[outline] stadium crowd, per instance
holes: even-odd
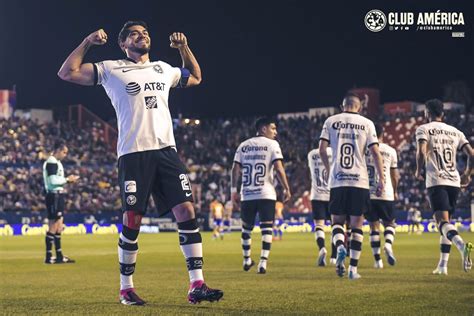
[[[8,120],[0,120],[0,211],[40,211],[44,209],[42,166],[55,140],[59,138],[65,140],[69,148],[69,154],[63,162],[66,174],[76,173],[82,178],[76,185],[69,186],[66,209],[70,212],[80,212],[85,214],[120,209],[120,199],[117,177],[115,150],[104,142],[102,132],[94,123],[84,128],[78,128],[73,125],[61,122],[42,124],[29,119],[12,118]],[[241,141],[254,135],[254,117],[247,118],[209,119],[198,125],[181,124],[175,131],[178,152],[190,170],[190,178],[193,183],[198,210],[206,211],[211,200],[216,197],[223,201],[229,200],[230,172],[236,147]],[[311,211],[309,198],[310,178],[307,163],[307,154],[317,142],[325,117],[298,117],[278,120],[278,137],[285,159],[285,167],[293,193],[293,199],[286,205],[289,212],[307,213]],[[399,148],[399,167],[401,176],[397,209],[406,211],[412,206],[424,211],[429,209],[424,184],[412,178],[415,168],[415,141],[410,142]],[[452,123],[466,134],[472,144],[474,140],[474,115],[456,111],[448,111],[446,117],[448,123]],[[459,202],[459,208],[468,210],[472,191],[472,185],[469,190],[462,193]],[[464,168],[466,162],[459,158],[460,167]],[[383,120],[389,120],[395,118],[385,115]],[[149,208],[154,209],[153,201]]]

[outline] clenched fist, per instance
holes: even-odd
[[[107,41],[107,35],[103,29],[100,29],[92,33],[86,37],[86,40],[93,45],[104,45]]]
[[[187,46],[187,39],[185,35],[182,33],[176,32],[170,35],[170,47],[178,49]]]

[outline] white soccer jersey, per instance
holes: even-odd
[[[311,200],[326,201],[330,201],[330,191],[327,180],[325,182],[323,175],[327,173],[327,171],[325,168],[320,156],[319,149],[312,149],[308,154],[308,165],[310,170],[311,178],[311,191],[310,198]],[[328,146],[327,151],[329,161],[330,165],[332,161],[332,149]]]
[[[469,143],[464,134],[454,127],[444,123],[435,121],[419,126],[416,131],[416,138],[417,142],[421,140],[427,141],[426,174],[426,188],[443,185],[449,186],[460,187],[460,177],[456,167],[456,155],[458,150],[462,150],[463,147]]]
[[[168,105],[169,88],[176,87],[180,82],[182,72],[180,68],[172,67],[167,63],[160,61],[153,62],[147,61],[142,64],[136,63],[130,59],[108,60],[94,64],[96,73],[96,83],[103,86],[116,112],[118,124],[118,138],[117,151],[118,157],[128,153],[159,149],[171,146],[176,147],[171,116]]]
[[[52,155],[43,163],[43,176],[44,184],[46,192],[62,192],[64,189],[64,185],[68,182],[64,174],[64,169],[62,163],[58,160]]]
[[[398,164],[398,160],[396,150],[387,144],[383,143],[379,143],[379,150],[382,157],[383,163],[383,171],[385,182],[384,190],[382,191],[381,196],[376,196],[377,187],[379,179],[379,175],[377,173],[373,157],[368,151],[366,156],[367,162],[367,168],[369,177],[370,193],[370,198],[374,200],[394,201],[394,190],[391,179],[391,169],[396,169]]]
[[[320,139],[327,140],[332,148],[333,158],[329,178],[329,188],[344,187],[355,187],[369,189],[369,185],[367,169],[365,157],[366,152],[366,148],[378,143],[374,125],[372,121],[356,113],[350,112],[345,112],[329,117],[324,123]]]
[[[259,136],[248,139],[240,144],[235,154],[234,162],[241,164],[242,172],[241,200],[245,201],[261,199],[265,199],[276,200],[276,192],[273,183],[273,162],[277,160],[282,160],[283,158],[280,147],[277,141],[262,136]]]

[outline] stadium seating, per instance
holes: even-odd
[[[70,153],[64,162],[66,174],[73,172],[80,175],[81,179],[77,185],[70,186],[68,190],[67,207],[69,212],[80,212],[88,214],[98,211],[120,210],[120,199],[117,181],[116,154],[104,141],[101,129],[93,123],[80,129],[73,124],[58,123],[40,124],[31,120],[13,118],[8,120],[0,120],[0,212],[29,210],[39,211],[44,209],[42,176],[41,167],[54,141],[60,137],[69,145]],[[243,140],[254,135],[253,125],[255,117],[208,119],[197,125],[180,124],[175,131],[178,152],[189,169],[198,209],[205,212],[212,198],[217,196],[222,200],[229,200],[230,172],[236,147]],[[309,212],[308,193],[310,181],[306,158],[309,151],[317,142],[325,117],[280,119],[278,126],[278,137],[285,159],[285,166],[293,193],[293,198],[287,207],[290,212]],[[417,126],[423,123],[423,119],[420,115],[415,118],[385,115],[386,141],[398,149],[401,178],[399,189],[398,209],[406,210],[413,205],[423,210],[429,210],[424,184],[412,178],[415,168],[415,153],[414,132]],[[448,122],[452,122],[473,140],[473,116],[453,110],[447,114]],[[468,211],[472,186],[470,190],[462,193],[459,202],[459,209]],[[464,168],[465,162],[460,159],[460,167]],[[153,211],[153,201],[150,206]]]

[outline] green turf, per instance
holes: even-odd
[[[67,235],[63,237],[63,249],[66,254],[77,260],[77,264],[59,265],[46,265],[42,263],[44,250],[44,237],[0,237],[0,314],[72,314],[105,315],[129,313],[154,315],[185,314],[342,314],[469,315],[474,314],[474,271],[468,274],[462,271],[460,255],[453,245],[447,277],[430,275],[438,260],[439,234],[409,235],[403,233],[397,234],[395,248],[398,261],[396,267],[390,267],[385,263],[384,270],[374,270],[371,252],[366,234],[359,271],[363,278],[355,281],[337,277],[333,267],[317,268],[315,262],[317,253],[313,235],[308,233],[298,233],[286,234],[283,241],[274,242],[266,275],[257,275],[255,269],[248,272],[242,272],[241,262],[240,234],[234,232],[223,241],[212,241],[209,234],[203,233],[205,261],[205,277],[209,286],[224,289],[224,298],[218,303],[205,303],[195,306],[186,302],[187,272],[178,244],[178,236],[174,233],[140,235],[140,253],[134,280],[137,291],[149,304],[143,307],[124,306],[118,303],[118,292],[117,235]],[[253,259],[258,260],[260,248],[260,235],[253,233]],[[474,240],[474,233],[462,233],[465,239]]]

